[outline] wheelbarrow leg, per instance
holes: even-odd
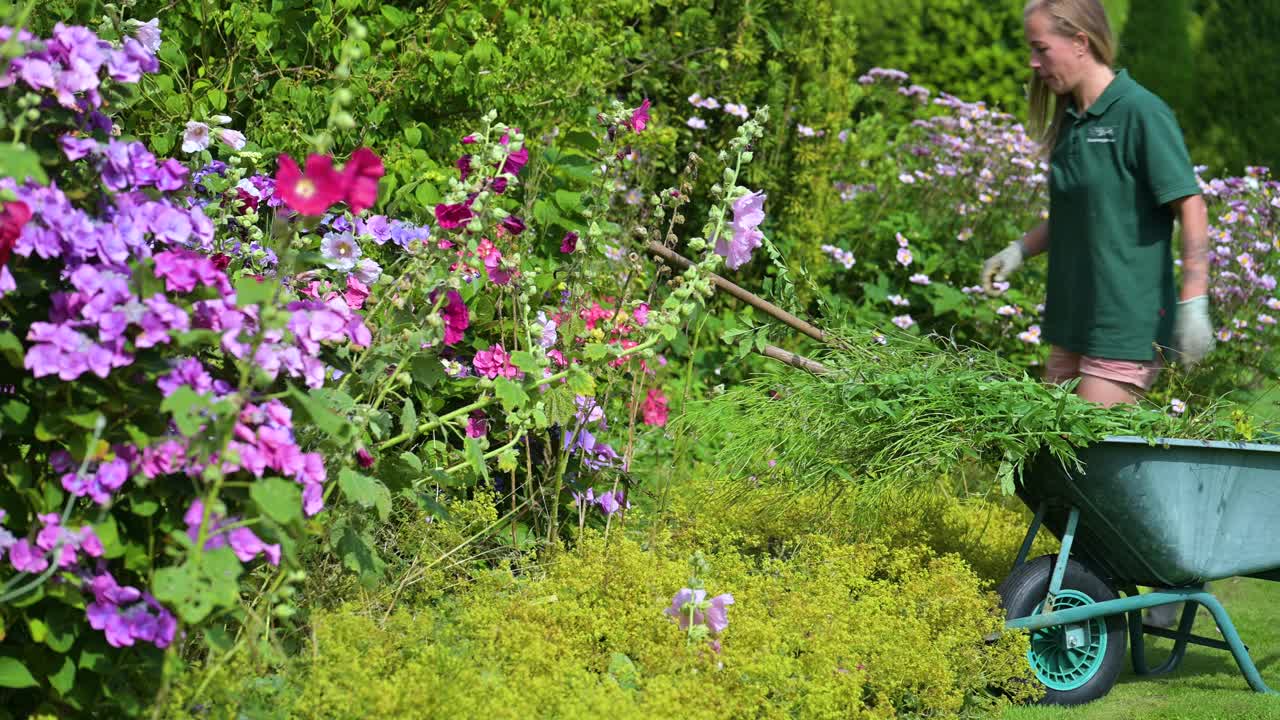
[[[1168,673],[1176,669],[1185,656],[1198,604],[1194,602],[1186,602],[1178,629],[1174,647],[1166,661],[1156,668],[1149,668],[1145,654],[1145,634],[1143,624],[1143,610],[1127,613],[1129,627],[1131,656],[1134,673],[1140,676],[1154,676]],[[1137,588],[1131,588],[1128,594],[1137,595]]]
[[[1260,693],[1276,694],[1277,693],[1266,685],[1239,636],[1225,608],[1211,593],[1201,592],[1188,598],[1206,607],[1212,614],[1238,666],[1251,688]]]
[[[1046,504],[1042,502],[1038,507],[1015,561],[1012,569],[1015,570],[1023,564],[1026,560],[1032,547],[1037,534],[1043,522],[1046,510]]]

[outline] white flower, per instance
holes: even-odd
[[[997,314],[1004,317],[1010,317],[1021,313],[1018,308],[1008,305],[1003,305],[996,310]]]
[[[911,251],[906,248],[900,248],[897,253],[897,261],[905,267],[912,265],[913,257]]]
[[[705,130],[707,126],[704,120],[696,116],[694,116],[687,119],[686,124],[690,128],[698,130]]]
[[[210,121],[218,125],[225,125],[229,124],[233,119],[228,116],[218,114],[220,115],[214,115],[209,118]]]
[[[185,153],[192,153],[202,151],[208,148],[210,140],[210,129],[208,125],[204,123],[196,121],[188,121],[183,134],[183,142],[181,148]]]
[[[1018,338],[1022,341],[1029,344],[1040,344],[1041,340],[1041,328],[1037,325],[1033,325],[1027,329],[1029,330],[1019,333]]]
[[[216,131],[219,140],[236,151],[243,149],[246,143],[246,139],[244,135],[238,131],[227,128],[220,128]]]
[[[382,273],[382,269],[377,262],[369,258],[362,258],[355,266],[354,274],[358,280],[367,285],[373,285],[380,277]]]
[[[895,233],[895,237],[898,244],[900,248],[905,248],[909,246],[909,240],[899,232],[900,233]]]
[[[1178,414],[1182,414],[1187,408],[1186,404],[1183,400],[1176,398],[1172,398],[1170,404],[1170,406],[1173,413]]]
[[[902,307],[910,306],[910,301],[898,294],[894,294],[887,298],[889,302],[895,306]]]
[[[905,184],[914,184],[916,180],[915,176],[909,173],[904,173],[899,175],[898,179]]]
[[[892,322],[900,328],[906,330],[916,323],[910,315],[901,315],[892,318]]]
[[[321,245],[321,253],[328,261],[329,266],[335,269],[346,271],[352,270],[363,253],[350,232],[347,233],[330,233],[324,236]]]
[[[931,281],[928,276],[922,273],[917,273],[910,276],[909,281],[915,284],[925,286],[929,285]]]

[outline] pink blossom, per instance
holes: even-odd
[[[649,391],[643,406],[643,420],[646,424],[654,426],[665,426],[669,415],[668,401],[661,389],[655,388]]]

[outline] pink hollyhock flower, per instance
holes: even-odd
[[[358,214],[371,207],[376,203],[379,179],[386,173],[382,160],[370,148],[362,147],[353,152],[342,173],[342,180],[345,192],[343,196],[354,214]]]
[[[527,163],[529,159],[529,153],[527,148],[522,147],[521,149],[509,154],[499,170],[500,173],[508,173],[514,175],[518,175],[520,171]],[[508,145],[510,141],[509,134],[504,134],[500,140],[501,145]]]
[[[461,139],[461,143],[465,145],[472,144],[476,143],[478,140],[478,136],[474,134],[471,134],[466,136]]]
[[[347,290],[342,294],[349,307],[354,310],[361,309],[370,292],[369,287],[362,282],[353,275],[347,276]]]
[[[518,369],[511,365],[509,357],[501,344],[495,344],[487,350],[478,351],[473,359],[473,365],[477,373],[491,379],[501,376],[509,378],[515,378],[520,374]]]
[[[561,252],[567,254],[572,254],[576,250],[579,237],[576,232],[570,231],[563,237],[560,249]]]
[[[464,204],[442,204],[437,205],[434,210],[438,226],[443,229],[455,229],[466,225],[474,216],[469,206]]]
[[[734,217],[731,225],[732,239],[721,237],[716,240],[715,252],[726,259],[726,266],[734,271],[749,261],[753,250],[761,245],[763,234],[758,228],[765,216],[762,206],[767,197],[761,192],[751,192],[735,200],[732,205]]]
[[[637,324],[642,327],[646,325],[649,311],[649,307],[647,303],[641,303],[633,312],[633,316]]]
[[[627,126],[637,134],[644,131],[650,118],[649,109],[651,106],[650,101],[646,98],[639,107],[634,109],[630,118],[627,122]]]
[[[331,157],[312,153],[307,159],[305,173],[301,171],[295,161],[287,155],[281,154],[279,158],[279,167],[276,177],[276,191],[288,207],[301,215],[312,216],[321,215],[347,194],[344,179],[333,167]]]
[[[505,285],[509,283],[513,274],[503,267],[503,258],[500,252],[495,249],[484,257],[484,264],[490,281],[498,285]]]
[[[661,389],[655,388],[648,392],[643,408],[643,420],[646,424],[656,426],[665,426],[669,416],[668,401]]]

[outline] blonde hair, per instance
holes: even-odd
[[[1073,37],[1078,33],[1084,33],[1088,39],[1091,52],[1096,61],[1108,67],[1114,66],[1116,51],[1116,43],[1104,8],[1099,0],[1028,0],[1024,10],[1024,19],[1035,12],[1044,11],[1053,19],[1055,32],[1065,37]],[[1056,144],[1069,102],[1068,95],[1056,95],[1040,77],[1033,72],[1028,93],[1029,105],[1028,129],[1030,135],[1040,143],[1042,153],[1047,156]]]

